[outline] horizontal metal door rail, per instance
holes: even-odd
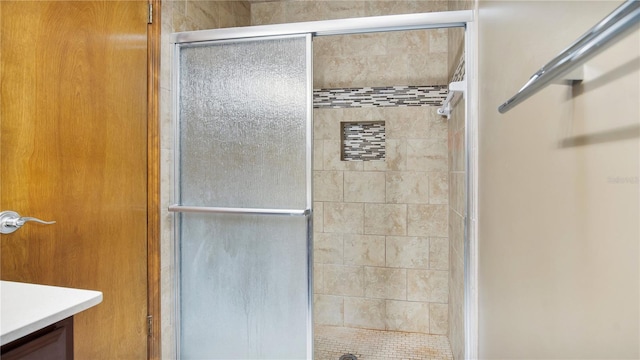
[[[176,205],[169,206],[168,210],[171,212],[203,213],[239,214],[260,215],[273,215],[296,216],[306,216],[312,213],[310,209],[301,210],[283,209],[271,209],[249,208],[212,207],[192,206]]]
[[[460,27],[465,27],[467,22],[473,21],[473,11],[469,10],[451,11],[394,15],[353,18],[291,23],[263,25],[244,27],[203,30],[175,33],[171,35],[171,41],[176,44],[220,40],[301,34],[309,33],[318,36],[355,34],[375,32]]]

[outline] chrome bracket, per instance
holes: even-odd
[[[452,109],[459,100],[460,99],[460,95],[464,95],[466,88],[466,82],[464,79],[463,81],[453,82],[449,84],[449,91],[447,97],[443,103],[442,107],[437,109],[437,115],[445,116],[450,119]]]

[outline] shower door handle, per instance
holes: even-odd
[[[169,206],[168,211],[173,212],[207,213],[236,214],[261,215],[271,215],[294,216],[306,216],[312,213],[310,209],[299,210],[285,209],[272,209],[250,208],[241,208],[219,207],[184,206],[178,204]]]
[[[0,234],[6,234],[13,233],[21,227],[27,222],[36,222],[42,224],[54,224],[56,221],[45,221],[32,217],[21,217],[17,212],[11,211],[2,211],[0,214]]]

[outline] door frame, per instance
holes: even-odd
[[[150,21],[148,25],[147,40],[148,57],[147,64],[147,149],[147,281],[147,315],[148,333],[147,356],[148,360],[159,360],[161,356],[161,267],[160,261],[161,257],[160,236],[160,132],[159,109],[160,87],[159,81],[160,71],[161,14],[161,0],[147,0],[150,14]]]
[[[464,251],[465,255],[464,268],[464,306],[465,358],[477,360],[479,352],[478,275],[478,206],[478,90],[478,67],[477,60],[478,48],[477,3],[474,10],[451,11],[379,16],[266,25],[182,32],[171,34],[171,43],[176,44],[220,40],[231,40],[310,33],[312,37],[321,36],[359,34],[365,33],[461,27],[465,29],[465,60],[466,86],[464,90],[465,101],[465,156],[466,172],[465,181],[466,195],[465,204],[466,209],[464,239]],[[179,293],[173,288],[176,299]]]

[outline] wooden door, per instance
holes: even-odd
[[[75,354],[77,359],[145,359],[147,355],[147,7],[147,1],[4,1],[0,2],[1,64],[0,173],[0,210],[13,210],[24,216],[33,216],[58,222],[53,225],[28,224],[12,234],[1,235],[1,279],[98,290],[104,293],[103,303],[75,317]]]

